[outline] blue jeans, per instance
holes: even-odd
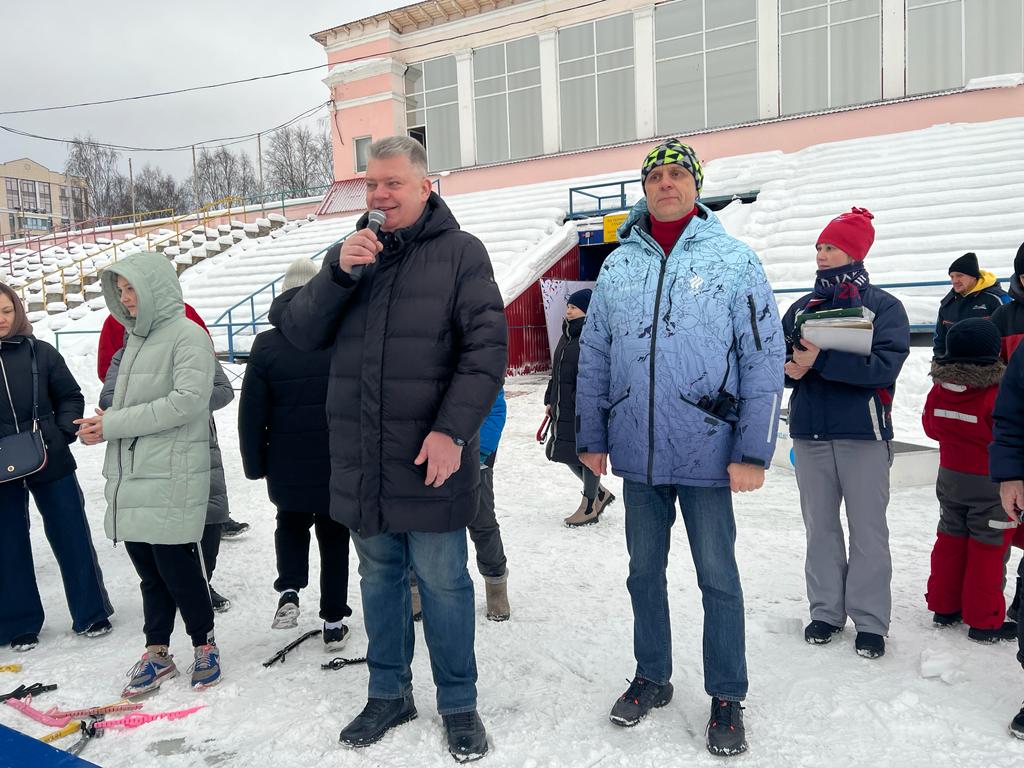
[[[689,541],[704,608],[703,658],[706,693],[721,699],[740,701],[745,698],[748,686],[745,656],[744,612],[742,590],[734,554],[735,526],[730,489],[726,487],[655,486],[625,479],[624,488],[626,542],[630,559],[627,583],[634,614],[634,654],[637,661],[636,675],[660,684],[668,683],[672,673],[671,632],[666,572],[677,497]]]
[[[476,710],[475,613],[473,585],[467,569],[467,536],[465,528],[447,533],[420,533],[383,534],[364,538],[353,532],[351,538],[358,555],[364,620],[368,638],[369,698],[399,699],[412,691],[411,665],[415,639],[409,582],[410,565],[416,576],[422,604],[424,635],[429,652],[439,714],[445,715]]]
[[[30,535],[28,496],[30,490],[42,518],[44,531],[59,566],[74,631],[81,632],[113,613],[107,595],[86,519],[83,496],[73,473],[54,481],[37,484],[28,489],[23,481],[12,481],[0,484],[0,506],[3,528],[0,538],[0,643],[5,644],[23,634],[38,634],[43,625],[44,614],[35,578]]]

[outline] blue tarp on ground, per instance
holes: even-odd
[[[95,764],[74,756],[12,729],[0,725],[0,768],[96,768]],[[74,735],[66,738],[72,743],[75,739]]]

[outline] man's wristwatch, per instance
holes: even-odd
[[[455,444],[460,447],[465,447],[466,441],[459,437],[451,436],[451,438]]]

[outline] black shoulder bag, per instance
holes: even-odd
[[[32,375],[33,379],[33,399],[32,430],[21,432],[2,358],[0,356],[0,369],[13,416],[16,433],[0,438],[0,483],[22,479],[45,468],[47,461],[46,447],[39,427],[38,410],[38,369],[33,339],[26,339],[30,349]]]

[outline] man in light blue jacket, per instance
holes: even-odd
[[[650,151],[642,166],[645,198],[635,205],[619,231],[621,246],[604,261],[582,335],[577,394],[577,447],[582,462],[598,475],[607,473],[609,458],[614,473],[624,479],[626,541],[631,563],[627,582],[634,614],[635,679],[612,708],[611,721],[628,727],[671,700],[672,653],[666,575],[671,529],[678,499],[703,597],[705,689],[712,698],[706,745],[712,754],[729,755],[747,751],[740,703],[747,694],[742,591],[734,554],[735,524],[730,493],[760,489],[774,449],[783,378],[785,347],[776,304],[758,258],[746,245],[727,234],[713,212],[697,202],[704,173],[694,150],[676,140],[669,140]]]

